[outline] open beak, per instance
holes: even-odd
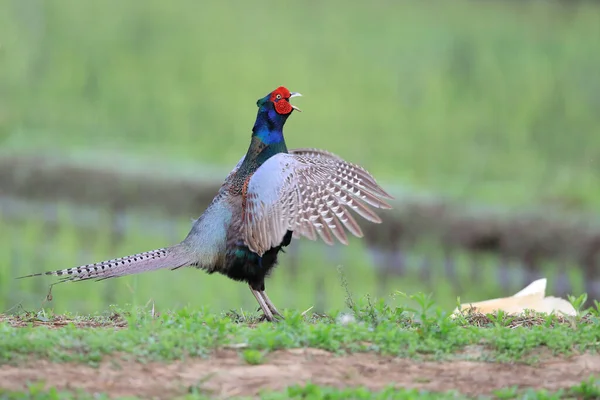
[[[296,92],[291,92],[290,95],[290,99],[294,97],[301,97],[302,95],[300,93]],[[301,112],[301,110],[299,108],[292,104],[293,105],[291,105],[293,109],[299,111],[297,112]]]

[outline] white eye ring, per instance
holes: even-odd
[[[279,94],[277,94],[276,97],[277,100],[279,100],[283,97]]]

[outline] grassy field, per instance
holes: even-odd
[[[122,153],[152,159],[167,159],[233,166],[245,151],[256,111],[255,101],[281,83],[305,95],[296,102],[305,112],[293,116],[286,127],[289,147],[315,146],[328,149],[366,166],[384,181],[464,199],[514,205],[548,202],[574,207],[593,208],[600,205],[598,170],[600,166],[600,97],[600,53],[600,9],[594,3],[518,2],[397,2],[389,0],[372,3],[309,1],[282,5],[179,0],[172,5],[156,0],[141,2],[110,0],[91,4],[74,0],[13,0],[0,3],[0,146],[6,151],[20,150],[65,153],[87,150]]]
[[[594,212],[600,205],[600,52],[600,7],[588,2],[397,2],[393,1],[268,3],[164,1],[7,0],[0,2],[0,151],[86,158],[107,165],[115,154],[169,170],[192,171],[200,165],[230,169],[246,150],[258,99],[280,84],[305,95],[294,102],[304,111],[293,115],[285,128],[288,147],[320,147],[366,166],[386,187],[446,195],[459,202],[514,207],[545,205]],[[359,297],[374,293],[375,277],[362,241],[355,240],[339,254],[320,244],[301,243],[296,276],[285,256],[268,285],[269,296],[286,312],[287,321],[276,325],[254,323],[254,300],[244,285],[189,269],[160,272],[99,283],[68,284],[54,288],[52,304],[42,302],[50,279],[14,281],[15,276],[112,258],[173,243],[187,233],[192,215],[166,229],[148,229],[142,222],[165,216],[137,214],[117,243],[112,243],[105,213],[94,230],[80,230],[73,205],[63,204],[58,209],[59,228],[51,230],[39,222],[44,206],[19,221],[0,220],[0,310],[12,314],[0,321],[0,381],[14,384],[0,398],[53,398],[128,395],[145,397],[155,388],[167,396],[198,399],[215,394],[269,398],[468,398],[495,394],[497,398],[598,398],[598,382],[579,371],[599,374],[597,313],[573,320],[486,318],[451,321],[439,314],[406,314],[407,299],[385,297],[386,303],[345,307],[346,293],[336,267],[341,264],[349,290]],[[419,243],[409,261],[411,273],[389,281],[388,291],[428,292],[444,312],[455,307],[457,293],[443,274],[443,252],[432,243]],[[478,300],[499,294],[493,257],[478,259],[479,278],[474,282],[472,259],[460,253],[455,261],[464,285],[461,300]],[[421,267],[423,254],[431,255],[431,280],[424,280]],[[574,266],[566,266],[578,294],[582,278]],[[344,326],[333,310],[349,310],[354,321]],[[554,385],[540,383],[540,368],[556,377]],[[321,304],[326,315],[301,315],[302,311]],[[86,317],[112,304],[119,306],[99,316]],[[98,384],[98,369],[114,380]],[[404,391],[387,388],[401,377]],[[55,391],[34,382],[46,378]],[[547,264],[551,283],[556,263]],[[348,382],[363,389],[342,389]],[[43,360],[32,367],[32,356]],[[149,316],[151,307],[160,315]]]
[[[311,146],[326,148],[367,167],[388,187],[398,186],[451,196],[458,201],[517,206],[541,204],[593,210],[600,204],[598,169],[600,71],[600,9],[592,4],[567,5],[550,2],[429,3],[380,1],[373,4],[310,1],[296,4],[241,4],[179,0],[173,6],[154,0],[141,3],[110,0],[102,2],[16,0],[0,2],[0,153],[29,152],[85,158],[106,164],[116,154],[170,170],[195,170],[200,165],[217,165],[228,171],[245,151],[256,110],[254,101],[281,83],[305,95],[296,102],[305,112],[293,115],[286,128],[289,147]],[[84,234],[74,227],[68,204],[61,206],[61,229],[48,233],[37,220],[44,207],[15,225],[0,221],[0,282],[5,310],[22,303],[26,308],[39,307],[48,280],[13,282],[15,275],[91,262],[162,246],[182,238],[189,227],[189,219],[178,221],[176,231],[158,235],[134,225],[116,246],[110,245],[105,224],[99,223],[96,235]],[[253,301],[246,289],[218,277],[199,276],[195,270],[175,273],[163,272],[100,284],[86,283],[61,287],[55,297],[56,311],[94,312],[111,304],[97,302],[107,294],[120,303],[144,304],[152,298],[164,307],[210,304],[214,312]],[[338,256],[329,257],[324,246],[302,245],[301,266],[293,300],[286,295],[285,258],[270,284],[275,301],[299,309],[313,305],[315,280],[325,281],[332,306],[340,306],[343,294],[336,289],[336,265],[344,265],[351,287],[360,295],[373,291],[375,278],[360,240]],[[470,285],[471,262],[460,254],[456,262],[469,291],[460,295],[472,299],[499,294],[490,260],[481,260],[484,282]],[[451,309],[455,296],[444,276],[433,272],[436,301]],[[418,274],[389,282],[391,290],[408,288],[429,291]],[[420,254],[433,254],[433,264],[441,266],[441,251],[428,244],[409,262],[418,269]],[[571,267],[575,290],[581,287],[581,276]],[[177,300],[163,282],[179,289]]]
[[[43,311],[0,317],[0,333],[3,337],[0,347],[0,379],[5,387],[3,397],[10,398],[63,398],[66,392],[84,399],[99,391],[109,396],[132,396],[169,398],[256,397],[267,399],[294,398],[325,399],[348,398],[369,399],[440,398],[525,398],[529,399],[596,398],[600,395],[600,374],[598,308],[582,310],[579,316],[566,318],[531,314],[520,316],[469,314],[452,319],[423,296],[412,296],[413,308],[395,307],[348,297],[351,311],[345,314],[285,313],[286,320],[274,324],[257,322],[256,316],[232,313],[220,315],[187,308],[156,314],[149,308],[113,309],[97,316],[54,315]]]

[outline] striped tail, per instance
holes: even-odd
[[[166,268],[174,269],[194,264],[188,252],[185,252],[181,244],[173,246],[140,253],[128,256],[105,261],[71,268],[34,274],[20,277],[16,279],[46,275],[62,276],[61,282],[68,281],[78,281],[82,280],[95,279],[101,280],[109,278],[134,274]]]

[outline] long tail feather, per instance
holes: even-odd
[[[187,252],[185,252],[181,244],[173,246],[140,253],[128,256],[81,266],[59,270],[40,273],[20,277],[16,279],[46,275],[61,276],[61,282],[68,281],[76,281],[92,279],[96,279],[100,280],[115,277],[128,275],[166,268],[173,269],[194,264]]]

